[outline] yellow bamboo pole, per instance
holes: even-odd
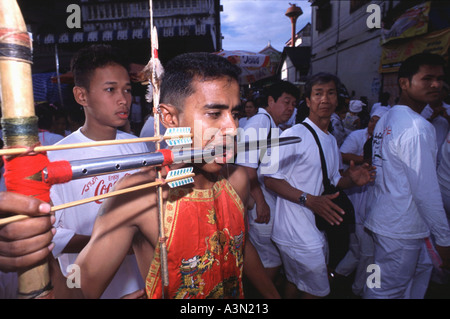
[[[13,50],[6,50],[6,54],[2,54],[0,60],[0,81],[2,101],[2,120],[3,136],[6,147],[22,146],[31,147],[39,142],[36,116],[35,117],[31,70],[31,45],[24,20],[16,0],[1,0],[0,5],[0,41],[2,47],[13,48]],[[29,270],[19,272],[19,298],[45,298],[51,296],[51,287],[48,264],[44,262]],[[34,175],[31,179],[39,178]]]

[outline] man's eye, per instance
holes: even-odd
[[[207,114],[209,115],[209,116],[214,118],[218,118],[220,116],[220,112],[211,112]]]
[[[112,88],[106,88],[105,91],[109,92],[113,92],[114,90],[114,88],[110,87]]]
[[[233,112],[232,115],[234,119],[238,119],[239,117],[239,112]]]

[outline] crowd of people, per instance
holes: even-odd
[[[147,190],[49,213],[51,206],[33,198],[5,191],[1,193],[0,210],[3,214],[27,214],[40,217],[0,226],[0,297],[14,297],[18,288],[16,273],[48,258],[55,295],[65,298],[240,298],[257,296],[267,298],[305,298],[344,297],[334,293],[341,284],[350,282],[353,298],[424,298],[431,279],[447,283],[450,252],[449,204],[450,154],[448,88],[444,82],[444,59],[430,54],[419,54],[404,61],[399,72],[400,96],[396,105],[388,106],[389,96],[380,93],[380,102],[370,107],[366,101],[350,98],[337,76],[319,72],[308,79],[302,97],[298,87],[286,81],[279,81],[256,93],[243,96],[238,83],[239,69],[224,58],[208,53],[189,53],[178,56],[167,64],[161,82],[161,100],[157,110],[161,117],[161,128],[190,127],[194,133],[193,144],[209,147],[240,141],[269,140],[281,137],[301,137],[301,142],[277,148],[258,148],[236,154],[232,147],[212,162],[171,164],[170,170],[193,164],[195,175],[193,184],[173,189],[164,188],[162,197],[165,210],[165,234],[159,234],[157,194]],[[74,98],[84,111],[83,122],[71,121],[48,104],[36,105],[42,144],[68,144],[135,137],[125,130],[130,117],[133,96],[125,59],[116,49],[105,45],[94,45],[81,50],[73,58],[71,66],[74,77]],[[139,170],[114,173],[53,185],[50,194],[52,204],[56,205],[156,180],[155,168]],[[84,159],[154,151],[154,144],[137,143],[114,146],[47,152],[50,161]],[[339,251],[339,260],[332,259],[337,249],[327,233],[318,227],[319,220],[344,230],[341,236],[348,236],[347,246]],[[159,244],[164,238],[167,242],[169,287],[161,287],[161,253]],[[62,278],[70,273],[73,263],[81,268],[80,289],[69,289]],[[335,202],[344,192],[353,203],[354,221],[346,225],[352,214]],[[142,137],[153,135],[154,118],[149,116],[141,131],[133,133]],[[324,170],[335,190],[325,193]],[[371,277],[371,265],[379,267],[378,277]],[[440,260],[431,260],[429,250],[434,251]],[[58,140],[50,142],[51,134],[60,134]],[[70,121],[79,124],[69,128]]]

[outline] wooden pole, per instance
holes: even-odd
[[[14,147],[19,146],[32,147],[39,142],[38,134],[37,119],[35,115],[31,70],[31,42],[19,6],[15,0],[1,0],[0,5],[0,48],[3,52],[0,56],[0,76],[2,111],[2,125],[5,147]],[[48,266],[45,261],[35,267],[28,270],[19,272],[19,298],[46,298],[51,297],[51,286]],[[29,179],[39,179],[40,177],[33,175]]]

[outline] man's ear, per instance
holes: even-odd
[[[166,128],[177,127],[179,126],[179,114],[178,110],[174,106],[166,104],[160,104],[159,107],[160,116],[161,116],[160,120],[161,122]]]
[[[87,106],[87,92],[85,88],[78,86],[74,86],[73,91],[74,98],[76,102],[84,107]]]
[[[310,98],[306,97],[305,100],[306,103],[308,108],[310,108]]]
[[[409,79],[405,77],[401,78],[399,78],[398,82],[400,87],[402,91],[409,87]]]

